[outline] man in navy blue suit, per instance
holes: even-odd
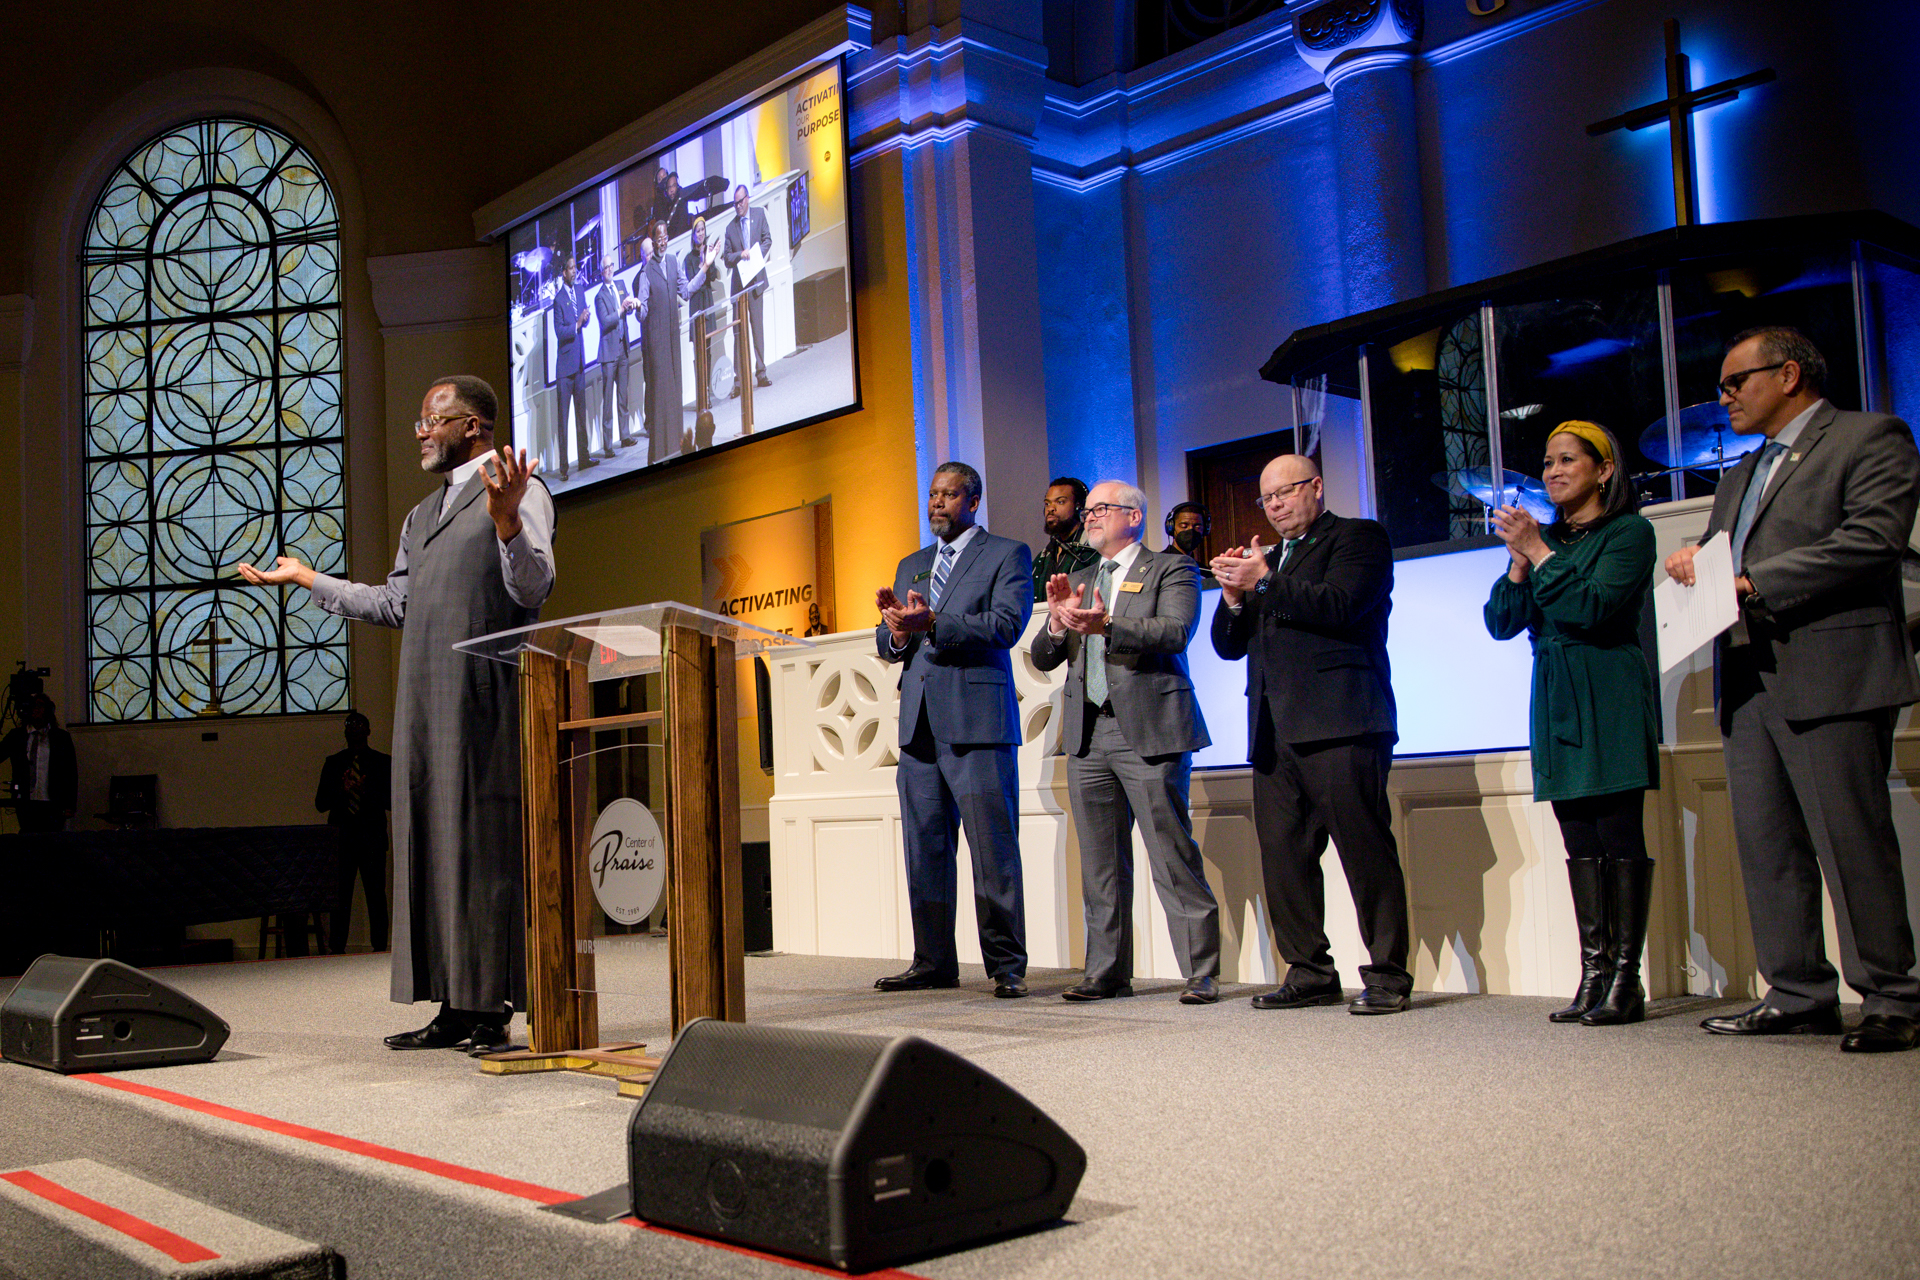
[[[594,465],[589,435],[591,429],[584,390],[584,344],[582,335],[589,318],[584,291],[578,279],[578,267],[574,256],[570,254],[563,259],[562,279],[553,294],[552,319],[556,343],[556,372],[557,406],[554,432],[555,474],[560,481],[568,478],[566,443],[568,411],[572,407],[578,444],[578,465],[582,468]]]
[[[998,998],[1027,995],[1022,871],[1018,843],[1016,747],[1021,739],[1010,656],[1031,614],[1031,554],[1024,543],[991,534],[975,522],[983,488],[979,473],[962,462],[946,462],[935,471],[928,495],[928,522],[936,541],[902,560],[893,586],[875,594],[882,618],[875,637],[881,659],[904,664],[900,680],[898,785],[915,947],[910,968],[874,983],[882,992],[954,987],[959,983],[956,945],[957,831],[964,824],[972,860],[976,917],[983,960]]]

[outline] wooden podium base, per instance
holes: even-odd
[[[607,1045],[594,1049],[582,1049],[543,1053],[526,1050],[512,1050],[480,1058],[480,1071],[490,1075],[513,1075],[555,1071],[565,1071],[613,1078],[617,1083],[617,1094],[624,1097],[640,1097],[653,1077],[662,1060],[644,1054],[645,1043],[633,1042]]]

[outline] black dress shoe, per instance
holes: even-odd
[[[906,971],[877,979],[874,988],[881,991],[901,991],[956,988],[958,984],[957,975],[942,977],[929,968],[910,968]]]
[[[1897,1015],[1871,1014],[1865,1016],[1860,1024],[1843,1036],[1840,1047],[1843,1052],[1856,1053],[1906,1051],[1920,1046],[1920,1020]]]
[[[469,1037],[471,1029],[465,1021],[442,1014],[422,1028],[385,1037],[384,1043],[393,1050],[412,1050],[450,1048],[462,1045]]]
[[[1200,975],[1188,980],[1179,998],[1180,1003],[1193,1005],[1217,1003],[1219,996],[1217,980],[1214,976]]]
[[[1023,978],[1015,976],[1004,976],[996,980],[993,993],[996,998],[1009,999],[1026,997],[1030,992]]]
[[[1739,1015],[1706,1018],[1700,1023],[1701,1027],[1713,1034],[1752,1036],[1760,1035],[1799,1034],[1838,1035],[1843,1030],[1842,1021],[1837,1006],[1827,1006],[1799,1013],[1790,1013],[1773,1008],[1764,1002]]]
[[[1072,1002],[1089,1002],[1118,997],[1132,997],[1134,992],[1130,982],[1120,981],[1098,982],[1086,981],[1062,991],[1062,998]]]
[[[1272,992],[1260,994],[1250,998],[1253,1008],[1266,1010],[1299,1008],[1340,1003],[1344,998],[1342,988],[1336,983],[1327,986],[1311,988],[1303,988],[1288,984]]]
[[[1359,1015],[1381,1015],[1406,1011],[1410,1006],[1409,995],[1378,986],[1367,986],[1359,996],[1349,1003],[1349,1013]]]
[[[503,1052],[513,1047],[505,1023],[476,1022],[472,1027],[467,1040],[462,1047],[471,1057],[478,1057],[493,1053]]]

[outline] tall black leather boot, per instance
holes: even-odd
[[[1604,872],[1612,885],[1614,978],[1603,1001],[1580,1019],[1589,1026],[1643,1022],[1645,1015],[1645,993],[1640,978],[1640,959],[1646,938],[1654,865],[1652,859],[1608,859]]]
[[[1610,887],[1604,859],[1568,858],[1567,867],[1581,950],[1582,974],[1579,986],[1570,1004],[1548,1015],[1551,1022],[1561,1023],[1577,1021],[1598,1005],[1611,985],[1614,969],[1611,951],[1611,923],[1608,899]]]

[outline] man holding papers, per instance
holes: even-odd
[[[1920,1043],[1920,978],[1887,782],[1897,709],[1920,698],[1913,651],[1904,623],[1899,569],[1920,494],[1920,455],[1907,424],[1887,415],[1839,411],[1822,397],[1827,364],[1816,348],[1795,329],[1763,328],[1740,334],[1727,349],[1719,389],[1735,432],[1766,435],[1768,443],[1729,472],[1719,487],[1706,533],[1729,536],[1742,618],[1716,645],[1717,692],[1735,826],[1758,964],[1771,989],[1763,1002],[1740,1015],[1705,1019],[1702,1025],[1715,1034],[1841,1033],[1837,975],[1824,954],[1820,871],[1828,874],[1849,967],[1846,980],[1862,995],[1864,1019],[1840,1044],[1848,1052],[1903,1051]],[[1681,583],[1693,584],[1695,546],[1669,556],[1666,571]]]
[[[734,194],[735,219],[728,225],[724,234],[723,262],[729,273],[728,289],[735,295],[735,308],[745,307],[751,332],[756,386],[767,387],[772,384],[765,368],[764,297],[768,282],[765,268],[773,248],[770,228],[763,210],[750,205],[748,188],[743,184],[736,187]],[[736,382],[733,394],[738,394],[738,371],[743,367],[745,351],[735,350]]]

